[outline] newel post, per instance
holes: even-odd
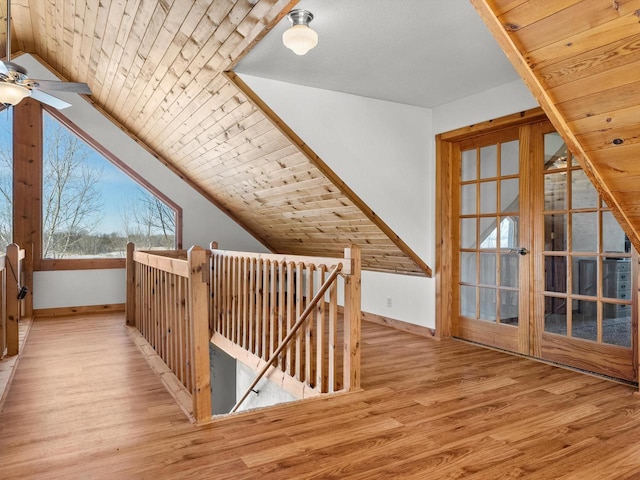
[[[134,255],[135,247],[134,242],[128,242],[126,249],[126,294],[125,311],[126,325],[135,326],[135,291],[136,287]]]
[[[193,400],[193,412],[196,422],[200,423],[210,420],[212,415],[211,400],[210,368],[209,345],[210,341],[209,332],[209,310],[208,306],[209,286],[209,258],[210,252],[195,245],[188,250],[189,278],[189,299],[191,316],[190,320],[191,338],[192,344],[190,349],[192,370],[193,386],[192,396]]]
[[[344,287],[344,390],[351,390],[360,388],[361,372],[360,373],[361,353],[361,349],[360,345],[361,337],[361,254],[360,247],[352,244],[349,248],[345,248],[344,255],[346,260],[351,262],[352,271],[350,275],[346,275]]]
[[[19,331],[20,309],[20,301],[18,298],[18,291],[21,272],[19,254],[19,246],[14,243],[7,246],[6,253],[6,307],[7,320],[6,325],[6,333],[7,353],[8,357],[19,354]]]

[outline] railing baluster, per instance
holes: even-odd
[[[295,312],[296,318],[300,318],[304,308],[303,305],[303,288],[304,268],[304,264],[300,262],[296,266],[296,301]],[[303,347],[303,333],[301,329],[296,337],[295,354],[295,376],[299,381],[303,381],[304,360]]]
[[[338,310],[337,305],[338,287],[337,282],[333,282],[329,290],[329,315],[328,338],[328,391],[332,392],[336,391],[336,369],[337,365],[336,358],[337,332],[337,328]]]
[[[262,301],[262,333],[261,352],[261,356],[263,359],[267,359],[269,355],[268,346],[268,325],[269,303],[269,274],[270,262],[265,260],[263,267]]]
[[[249,259],[248,263],[249,267],[248,269],[249,281],[249,295],[248,293],[249,301],[248,306],[249,310],[248,315],[248,345],[247,350],[255,354],[255,346],[254,342],[255,330],[255,321],[256,293],[255,270],[255,259]]]
[[[256,316],[255,323],[256,321],[255,343],[253,353],[258,357],[262,356],[261,342],[262,336],[261,320],[262,316],[262,301],[263,279],[262,277],[263,261],[259,259],[256,259],[256,271],[255,275],[256,281],[256,303],[255,308]]]
[[[248,258],[242,258],[242,275],[241,279],[242,289],[242,300],[243,304],[242,313],[242,345],[245,350],[248,349],[249,334],[248,329],[248,309],[249,287]]]
[[[294,322],[295,294],[295,287],[294,262],[287,262],[287,280],[286,319],[286,335],[290,332]],[[295,355],[294,344],[290,342],[286,355],[286,372],[291,376],[295,375],[294,367],[295,369],[294,357]]]
[[[178,302],[177,306],[178,310],[178,320],[181,326],[179,330],[179,357],[180,361],[178,378],[179,378],[183,385],[187,386],[186,363],[187,359],[186,352],[186,335],[183,326],[185,322],[186,315],[185,306],[185,301],[184,282],[183,278],[178,278]]]
[[[316,386],[322,393],[326,392],[326,382],[327,376],[326,372],[325,351],[325,305],[324,298],[316,304],[316,359],[315,363],[316,373]],[[320,265],[319,272],[319,284],[322,285],[325,281],[326,265]]]
[[[285,308],[285,265],[283,261],[278,261],[278,291],[277,314],[277,345],[280,345],[284,336],[286,336],[286,332],[283,336],[283,331],[285,328],[284,318]],[[284,361],[285,359],[286,351],[283,351],[278,360],[278,364],[282,370],[286,369]]]
[[[223,271],[223,267],[222,256],[216,255],[214,282],[215,288],[214,297],[215,295],[214,314],[215,330],[222,333],[223,323],[222,314],[223,310],[222,303],[222,287],[223,283],[222,279]]]
[[[314,339],[314,331],[313,312],[311,312],[309,321],[306,323],[305,338],[305,380],[310,386],[315,386],[315,376]],[[314,278],[315,266],[312,264],[308,264],[306,271],[306,279],[307,283],[306,288],[306,305],[308,306],[311,298],[313,297],[314,287]]]
[[[237,343],[237,330],[236,326],[237,310],[237,299],[236,280],[237,272],[236,268],[237,262],[237,258],[232,256],[230,264],[230,282],[229,286],[230,304],[230,318],[229,316],[231,331],[231,338],[234,343]]]
[[[276,327],[276,314],[277,302],[276,297],[277,291],[276,260],[270,263],[270,275],[269,279],[270,283],[270,292],[269,299],[270,303],[269,314],[269,348],[267,358],[270,358],[275,350],[277,338]]]
[[[185,311],[184,319],[185,349],[184,353],[185,357],[185,377],[186,381],[185,386],[189,392],[193,392],[193,379],[192,375],[193,371],[192,358],[189,353],[193,347],[193,341],[190,328],[188,328],[190,316],[191,316],[191,307],[190,303],[187,299],[188,285],[188,279],[182,279],[184,283],[183,287],[185,294],[184,313]]]
[[[231,257],[225,259],[224,285],[225,289],[224,299],[225,301],[224,311],[225,325],[224,329],[225,331],[225,336],[228,338],[232,338],[231,320],[232,296],[231,288],[232,282],[232,267],[231,269],[232,261]]]

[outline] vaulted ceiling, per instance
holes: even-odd
[[[290,130],[247,89],[235,85],[241,81],[226,73],[298,2],[290,0],[198,0],[191,2],[168,0],[13,0],[12,5],[12,50],[35,54],[66,80],[87,82],[92,90],[91,101],[125,130],[274,252],[307,255],[341,256],[344,247],[354,243],[362,246],[362,268],[430,276],[430,268]]]
[[[584,169],[605,199],[636,248],[640,248],[640,119],[640,0],[471,0],[498,42],[566,142],[578,156]]]
[[[234,75],[226,75],[297,2],[293,0],[197,0],[192,2],[136,0],[13,0],[13,50],[35,54],[67,80],[88,82],[93,91],[91,102],[273,251],[298,254],[340,255],[342,247],[355,242],[363,248],[363,267],[376,270],[430,275],[430,269],[392,230]],[[470,0],[493,35],[574,152],[578,154],[588,175],[604,196],[636,247],[640,249],[640,165],[636,160],[640,147],[638,127],[640,83],[640,0]]]

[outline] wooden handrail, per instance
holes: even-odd
[[[352,272],[352,267],[350,263],[342,261],[343,259],[331,257],[316,257],[295,255],[273,254],[258,253],[252,252],[229,251],[216,249],[212,246],[215,250],[215,255],[222,257],[239,257],[273,262],[274,261],[286,264],[291,263],[296,264],[300,263],[307,264],[313,264],[319,266],[323,264],[329,268],[333,267],[339,263],[343,263],[341,273],[349,276]]]
[[[133,260],[138,263],[186,278],[189,278],[189,267],[187,259],[181,259],[154,253],[139,251],[135,251],[133,254]]]
[[[236,403],[230,412],[235,413],[241,405],[268,370],[294,337],[307,318],[319,302],[342,269],[342,262],[334,267],[329,276],[322,285],[318,291],[289,332],[278,347],[273,353],[251,384],[246,390],[242,397]]]

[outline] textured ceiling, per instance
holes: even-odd
[[[307,255],[342,256],[344,247],[354,243],[362,247],[362,264],[365,269],[424,275],[431,275],[430,268],[309,149],[248,90],[243,91],[225,74],[297,2],[288,0],[201,0],[191,2],[164,0],[158,2],[146,0],[15,0],[12,11],[15,39],[13,49],[35,54],[68,80],[87,82],[94,93],[90,99],[124,129],[274,252]]]
[[[242,73],[298,84],[413,105],[431,108],[517,79],[518,75],[468,0],[302,0],[295,7],[310,10],[315,15],[311,25],[319,34],[319,45],[305,56],[299,57],[282,46],[281,36],[291,23],[285,18],[242,60],[235,70]]]

